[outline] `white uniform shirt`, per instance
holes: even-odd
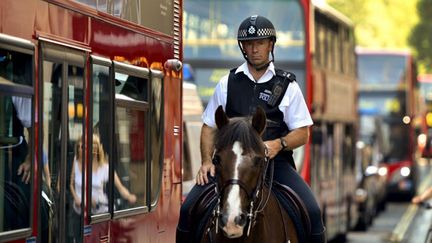
[[[287,125],[289,130],[312,125],[313,123],[302,93],[300,88],[297,82],[291,82],[288,86],[283,98],[278,107],[284,115],[284,120]],[[228,79],[229,73],[221,78],[221,79],[215,88],[214,93],[209,102],[202,116],[203,123],[211,127],[216,127],[215,118],[215,111],[220,104],[225,110],[227,98]],[[272,79],[275,74],[276,76],[274,64],[271,61],[266,71],[258,81],[257,79],[257,83],[265,83]],[[249,70],[246,62],[236,69],[235,73],[243,72],[250,80],[251,82],[255,82],[253,77]]]

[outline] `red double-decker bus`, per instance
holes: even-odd
[[[175,232],[181,200],[182,116],[182,0],[115,0],[111,1],[83,0],[1,0],[0,5],[0,215],[0,242],[174,242]]]
[[[423,119],[422,108],[419,97],[419,89],[416,66],[413,56],[409,51],[357,48],[358,60],[358,69],[360,82],[359,89],[359,109],[363,116],[375,117],[381,120],[381,125],[377,128],[382,137],[383,143],[380,150],[380,161],[387,169],[387,194],[390,196],[396,194],[403,194],[409,197],[415,194],[418,176],[417,173],[416,152],[418,149],[417,137],[424,132],[421,123],[416,122]]]
[[[184,0],[184,61],[193,67],[198,91],[205,105],[208,101],[216,84],[228,71],[244,62],[236,40],[238,27],[243,19],[254,14],[265,16],[271,20],[277,32],[277,39],[275,47],[275,65],[279,68],[293,72],[296,76],[314,120],[310,142],[294,151],[294,158],[298,171],[311,186],[321,206],[326,227],[328,239],[343,238],[356,221],[358,217],[356,197],[356,177],[355,144],[357,133],[357,80],[355,48],[353,26],[349,19],[326,4],[317,1],[301,0],[232,1],[226,0]]]

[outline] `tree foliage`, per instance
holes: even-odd
[[[409,39],[410,44],[416,52],[417,58],[420,65],[420,72],[425,72],[432,73],[432,10],[432,0],[419,0],[417,7],[420,19],[420,22],[415,26]]]
[[[327,3],[341,12],[353,21],[355,28],[356,41],[359,46],[365,47],[380,48],[403,49],[409,48],[408,42],[408,38],[414,25],[418,22],[418,17],[416,9],[416,4],[418,0],[411,1],[403,0],[353,0],[349,1],[343,0],[327,0]],[[426,2],[431,0],[422,0]]]

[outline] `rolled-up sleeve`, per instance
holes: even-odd
[[[227,98],[227,89],[228,75],[225,75],[216,86],[213,94],[208,103],[206,108],[203,113],[202,118],[203,123],[211,127],[216,127],[215,118],[215,112],[217,108],[221,105],[225,111],[226,102]]]

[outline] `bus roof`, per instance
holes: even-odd
[[[432,83],[432,74],[419,74],[417,77],[418,81],[424,83]]]
[[[312,3],[314,7],[324,14],[332,18],[336,21],[340,22],[351,27],[353,27],[354,26],[352,21],[346,16],[334,8],[327,4],[325,0],[312,0]]]
[[[397,49],[377,48],[370,48],[360,47],[356,47],[356,53],[362,55],[362,54],[369,55],[374,55],[378,54],[383,55],[393,55],[402,56],[400,55],[406,56],[410,56],[412,55],[410,50],[406,49]]]

